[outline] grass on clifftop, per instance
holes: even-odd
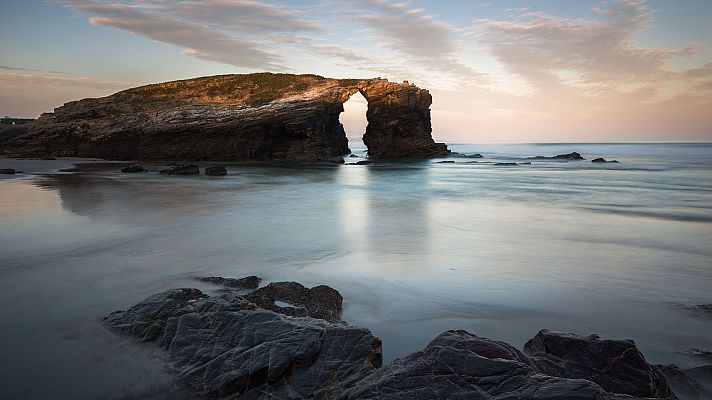
[[[314,86],[324,84],[328,79],[318,75],[308,74],[301,75],[268,73],[255,73],[253,74],[242,74],[211,76],[142,86],[119,92],[119,96],[135,96],[144,98],[166,100],[185,100],[198,99],[205,101],[256,106],[261,106],[281,98],[303,92]],[[342,79],[337,81],[339,86],[355,86],[361,80],[355,79]]]

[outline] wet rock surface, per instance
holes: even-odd
[[[349,153],[348,140],[339,119],[345,101],[354,93],[361,92],[368,101],[367,117],[369,122],[363,138],[373,158],[429,157],[448,154],[447,145],[433,141],[430,116],[432,97],[428,91],[405,82],[397,83],[381,79],[332,79],[314,75],[256,73],[256,74],[212,76],[143,86],[126,90],[103,98],[93,98],[70,102],[40,117],[26,133],[1,143],[0,154],[22,157],[90,157],[119,160],[208,160],[217,161],[284,160],[294,161],[329,160]]]
[[[237,278],[214,277],[201,277],[195,278],[200,281],[214,284],[223,286],[228,288],[245,289],[257,289],[261,282],[261,278],[254,276],[250,276],[242,278],[236,279]]]
[[[123,173],[140,173],[148,171],[142,166],[137,164],[133,165],[127,166],[121,169],[122,174]]]
[[[220,166],[216,166],[206,167],[204,171],[205,175],[210,176],[226,176],[227,174],[227,169],[225,166],[219,165]]]
[[[574,379],[586,379],[594,382],[610,392],[642,397],[667,397],[673,395],[662,372],[657,368],[647,363],[632,340],[605,340],[595,335],[584,337],[572,334],[542,330],[532,339],[525,344],[524,351],[534,363],[539,371],[548,375]]]
[[[162,174],[173,175],[195,175],[200,174],[200,170],[198,165],[192,164],[181,164],[173,166],[161,170],[158,172]]]
[[[342,298],[338,291],[327,286],[319,286],[309,289],[296,282],[276,282],[243,295],[232,292],[210,297],[195,289],[176,289],[153,295],[128,310],[114,312],[105,318],[106,324],[117,331],[135,336],[144,341],[155,341],[169,353],[176,384],[201,396],[248,399],[490,399],[573,400],[676,399],[667,381],[684,400],[709,399],[712,366],[682,370],[674,366],[653,366],[647,363],[631,340],[605,340],[593,335],[587,337],[543,330],[526,344],[523,352],[504,342],[480,337],[462,330],[447,331],[434,338],[423,350],[407,355],[381,367],[381,341],[367,329],[348,325],[340,320]],[[260,279],[253,276],[240,279],[214,277],[198,278],[204,281],[230,287],[253,287]],[[304,316],[293,316],[292,308],[302,308]]]
[[[341,320],[343,298],[337,290],[324,285],[307,288],[296,282],[275,282],[250,293],[244,297],[263,308],[287,315],[302,317],[307,316],[322,319],[331,322],[336,322]]]
[[[202,396],[226,398],[267,399],[336,398],[344,388],[381,365],[381,341],[372,335],[368,329],[342,325],[332,325],[325,321],[309,318],[292,318],[261,308],[239,296],[227,293],[220,296],[206,297],[196,289],[176,289],[152,296],[126,311],[113,313],[105,320],[109,326],[122,332],[130,333],[145,340],[157,341],[170,355],[176,384]]]

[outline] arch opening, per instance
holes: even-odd
[[[356,154],[360,155],[365,153],[366,147],[363,141],[363,135],[365,134],[368,123],[366,115],[368,104],[367,100],[359,90],[349,97],[349,99],[343,104],[344,110],[339,116],[339,120],[343,127],[347,137],[352,154]]]

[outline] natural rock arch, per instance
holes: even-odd
[[[434,142],[431,136],[430,108],[432,97],[429,92],[407,82],[396,83],[381,79],[330,79],[315,75],[259,74],[212,76],[143,86],[123,91],[110,96],[71,102],[41,116],[29,133],[2,144],[2,153],[12,156],[65,156],[133,160],[325,160],[349,153],[348,142],[339,116],[348,97],[358,91],[366,98],[368,105],[366,116],[369,123],[363,138],[371,158],[418,158],[446,155],[448,151],[445,144]]]

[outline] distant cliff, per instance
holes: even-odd
[[[258,73],[242,75],[222,75],[148,85],[130,89],[102,98],[90,98],[68,103],[40,117],[28,133],[0,145],[0,153],[9,156],[93,157],[124,160],[323,160],[349,153],[347,138],[339,119],[344,103],[354,93],[361,92],[368,102],[368,125],[363,139],[372,158],[417,158],[444,155],[448,152],[446,145],[434,142],[431,136],[430,106],[433,100],[428,91],[407,83],[393,83],[383,79],[330,79],[315,75]]]

